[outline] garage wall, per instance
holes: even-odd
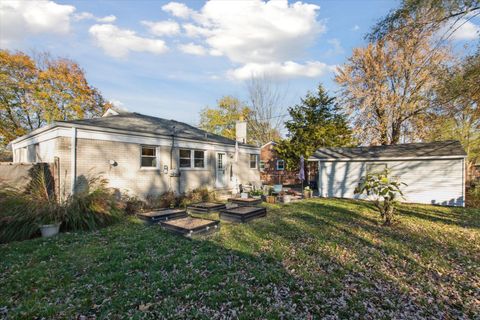
[[[359,198],[359,196],[354,194],[354,190],[361,178],[366,176],[366,167],[368,163],[386,163],[391,170],[392,175],[398,176],[400,180],[408,185],[403,187],[405,202],[447,205],[464,206],[464,170],[463,159],[439,159],[435,160],[416,160],[394,161],[319,161],[319,192],[321,196],[328,197],[353,198]],[[360,198],[366,198],[364,195]]]

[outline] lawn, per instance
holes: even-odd
[[[398,225],[384,228],[369,203],[349,200],[314,199],[284,206],[270,205],[267,217],[242,225],[222,222],[220,232],[209,237],[191,240],[170,234],[156,226],[146,227],[133,218],[120,224],[91,233],[63,234],[54,239],[36,239],[0,246],[0,318],[7,315],[12,318],[73,318],[81,315],[107,319],[130,318],[244,318],[375,318],[476,318],[480,313],[480,213],[478,209],[449,208],[414,205],[401,205]]]

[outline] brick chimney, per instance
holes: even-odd
[[[235,125],[236,135],[236,141],[238,141],[240,143],[247,143],[247,122],[242,119],[244,118],[241,118],[238,122],[237,120]]]

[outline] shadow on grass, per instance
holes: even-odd
[[[19,317],[74,318],[80,315],[95,315],[100,318],[148,317],[155,318],[234,318],[242,314],[249,318],[259,318],[267,316],[272,318],[297,317],[305,318],[316,309],[315,302],[307,297],[300,279],[296,279],[287,273],[281,263],[265,254],[256,256],[225,248],[214,241],[191,240],[165,232],[156,226],[126,225],[109,228],[86,235],[78,234],[62,235],[56,239],[25,241],[0,248],[2,256],[0,283],[2,290],[0,297],[0,307],[6,307],[8,316],[13,319]],[[18,253],[23,247],[36,247],[25,256]]]

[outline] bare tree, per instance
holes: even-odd
[[[278,83],[273,82],[271,79],[264,77],[253,77],[246,82],[246,86],[248,95],[248,106],[252,112],[250,114],[247,120],[249,121],[249,127],[251,131],[249,135],[255,138],[257,144],[261,145],[273,140],[278,140],[280,137],[280,132],[283,126],[285,115],[285,106],[283,105],[286,95],[286,91],[281,88]]]

